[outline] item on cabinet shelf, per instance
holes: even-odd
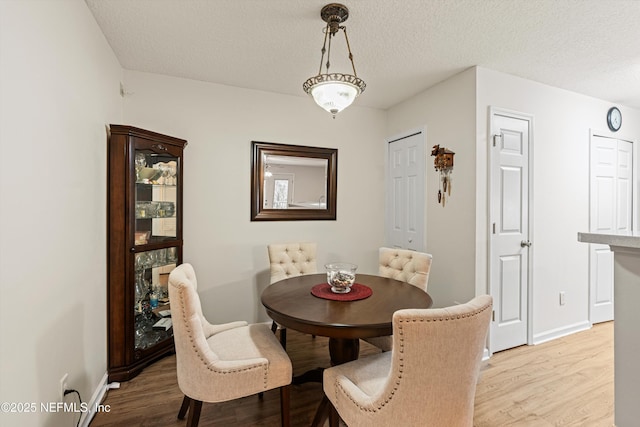
[[[166,249],[159,249],[157,252],[157,262],[158,266],[162,266],[166,265],[167,261],[167,258]]]
[[[165,202],[159,202],[160,204],[160,208],[163,212],[163,217],[173,217],[175,213],[175,203],[167,201],[163,201]]]
[[[143,307],[142,303],[146,297],[148,291],[149,285],[144,277],[143,270],[136,274],[135,289],[135,304],[134,309],[135,313],[143,313]]]
[[[147,202],[143,201],[141,202],[136,202],[136,219],[141,219],[164,218],[173,217],[175,214],[175,203],[167,201],[153,201]]]
[[[151,309],[154,309],[158,307],[158,294],[157,287],[154,286],[153,289],[149,295],[150,305]]]
[[[153,329],[161,330],[165,330],[165,331],[169,330],[172,326],[172,319],[170,318],[162,318],[157,322],[153,325]]]
[[[158,315],[163,318],[167,317],[171,317],[171,311],[169,310],[163,310],[158,312]]]
[[[143,253],[137,253],[135,256],[135,271],[138,272],[144,270],[144,258],[142,254]]]
[[[434,165],[436,171],[440,172],[439,187],[437,195],[438,201],[444,208],[446,201],[446,196],[451,196],[452,180],[451,175],[454,163],[454,152],[438,145],[435,145],[430,155],[435,156]]]
[[[152,218],[157,217],[158,204],[153,202],[145,202],[144,204],[144,208],[146,213],[146,217],[148,218]]]
[[[162,175],[162,171],[153,168],[141,167],[138,173],[139,179],[138,177],[137,182],[147,184],[151,183],[156,180]]]
[[[177,259],[177,248],[175,247],[169,247],[171,248],[167,248],[167,258],[168,262],[173,263],[175,263]]]
[[[136,208],[135,215],[136,219],[143,219],[147,217],[146,206],[146,204],[142,202],[137,202],[136,204]]]
[[[170,186],[176,185],[177,162],[173,161],[167,162],[159,162],[154,164],[153,168],[160,171],[161,175],[157,179],[158,184]]]
[[[148,231],[144,231],[146,232],[135,232],[135,245],[143,245],[148,243],[149,235],[150,237],[150,232]]]
[[[145,254],[147,255],[146,257],[145,268],[149,269],[152,268],[157,265],[157,252],[155,251],[149,251]]]
[[[144,153],[140,152],[138,152],[135,157],[135,161],[136,179],[137,182],[141,180],[142,178],[140,173],[143,168],[146,168],[147,164],[146,161],[146,157]]]

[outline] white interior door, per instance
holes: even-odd
[[[425,226],[425,140],[423,132],[418,132],[388,142],[387,212],[386,219],[386,246],[422,251],[425,249],[425,238],[424,234]]]
[[[591,139],[590,166],[590,231],[594,232],[614,234],[623,233],[632,233],[632,202],[633,162],[632,143],[602,136],[593,135]],[[608,245],[590,244],[589,282],[590,290],[590,322],[596,323],[613,320],[614,316],[614,309],[613,254]]]
[[[490,181],[490,253],[489,268],[490,292],[494,299],[494,318],[491,325],[490,342],[491,353],[528,343],[529,322],[528,305],[530,255],[529,216],[529,185],[530,175],[529,158],[531,139],[531,118],[493,110],[491,114]]]

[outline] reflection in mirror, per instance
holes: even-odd
[[[263,168],[264,178],[263,185],[264,191],[263,208],[268,209],[326,209],[326,196],[327,190],[326,183],[328,164],[328,159],[309,158],[293,156],[271,155],[265,154],[263,160],[264,170]]]
[[[336,182],[337,150],[332,149],[258,142],[253,141],[252,145],[253,149],[252,166],[252,193],[251,220],[295,220],[336,219]]]

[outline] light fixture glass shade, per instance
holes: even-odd
[[[306,92],[313,97],[315,102],[322,108],[329,112],[334,116],[341,111],[353,103],[356,97],[360,95],[365,89],[366,85],[362,80],[352,75],[339,73],[333,73],[329,74],[320,74],[310,78],[304,83],[303,87]]]
[[[316,85],[310,89],[310,92],[313,97],[315,102],[322,108],[334,115],[335,115],[353,103],[355,99],[360,93],[359,88],[349,83],[343,82],[324,82]]]

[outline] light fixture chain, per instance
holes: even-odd
[[[335,34],[331,33],[330,33],[328,37],[329,38],[328,45],[327,56],[326,69],[326,73],[329,74],[330,62],[331,47],[333,35]]]
[[[346,29],[345,25],[340,27],[342,29],[344,34],[348,50],[349,56],[350,61],[351,61],[353,72],[355,77],[357,77],[357,75],[355,67],[352,53],[350,48],[350,44],[348,38]]]
[[[326,50],[327,37],[329,33],[329,23],[327,23],[327,25],[325,29],[325,35],[322,49],[321,50],[322,56],[321,54],[321,59],[319,68],[318,75],[322,74],[322,66],[324,61],[324,57]]]

